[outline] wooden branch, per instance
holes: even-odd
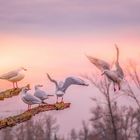
[[[16,88],[10,89],[0,92],[0,100],[4,100],[6,98],[11,98],[11,97],[19,95],[19,94],[21,91],[23,87],[21,88]],[[29,83],[26,87],[30,88],[28,87],[30,87]]]
[[[57,103],[55,104],[49,104],[43,105],[36,107],[35,107],[28,111],[25,111],[24,113],[17,115],[8,117],[4,119],[0,120],[0,129],[8,127],[11,127],[23,122],[24,122],[31,119],[32,117],[41,112],[43,112],[53,110],[62,110],[70,107],[70,103]]]

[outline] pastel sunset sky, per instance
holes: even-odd
[[[38,83],[49,84],[44,74],[47,72],[57,79],[62,79],[68,76],[73,75],[88,74],[97,69],[89,62],[85,56],[87,54],[111,62],[115,59],[115,54],[116,54],[114,45],[115,43],[119,46],[120,52],[120,63],[123,68],[129,59],[133,59],[140,65],[139,57],[140,59],[140,0],[0,0],[0,75],[12,69],[15,69],[21,66],[27,68],[26,77],[20,83],[21,85],[29,83],[31,84]],[[89,99],[94,93],[93,87],[81,88],[74,87],[69,90],[72,94],[67,94],[66,100],[71,101],[73,104],[72,109],[62,113],[61,115],[57,112],[60,118],[59,122],[65,123],[62,130],[70,129],[81,124],[81,120],[87,119],[87,115],[92,104]],[[11,102],[23,103],[18,97],[1,103],[1,106],[0,110],[5,110],[5,105],[13,110],[18,109],[22,108],[13,103],[11,107]],[[0,89],[11,87],[11,83],[0,79]],[[62,120],[67,116],[71,116],[71,124],[66,125],[68,123],[66,119]],[[76,114],[79,110],[80,119],[71,114]],[[51,86],[49,91],[52,91]],[[79,109],[82,105],[82,110]],[[26,105],[24,103],[24,110]],[[83,103],[87,104],[83,106]]]
[[[114,43],[117,43],[121,51],[121,60],[126,60],[129,58],[137,59],[140,54],[140,14],[140,0],[105,0],[69,0],[23,0],[25,1],[17,0],[0,0],[0,55],[1,59],[0,61],[1,73],[6,70],[22,66],[28,67],[33,72],[33,68],[41,72],[49,72],[58,75],[75,73],[74,74],[85,72],[88,66],[85,54],[89,54],[104,59],[111,61],[115,56]]]

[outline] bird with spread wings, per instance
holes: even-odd
[[[117,45],[115,43],[115,47],[116,49],[117,55],[116,59],[115,64],[116,69],[115,70],[111,70],[111,67],[109,63],[105,61],[94,57],[88,56],[87,57],[91,63],[95,65],[99,70],[101,70],[103,76],[105,74],[106,75],[108,79],[112,81],[114,85],[114,91],[116,91],[115,85],[117,84],[120,91],[121,87],[121,81],[122,81],[124,77],[124,73],[122,68],[121,67],[119,63],[119,49]]]
[[[63,102],[63,97],[66,92],[66,90],[72,85],[76,85],[87,86],[89,85],[82,80],[82,79],[75,77],[67,77],[65,80],[65,82],[62,81],[58,82],[55,80],[51,78],[49,74],[47,74],[48,79],[55,84],[56,88],[56,89],[55,93],[57,97],[57,101],[58,103],[58,98],[61,97],[61,102]]]

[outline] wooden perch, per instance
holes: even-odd
[[[36,107],[35,107],[28,111],[25,111],[24,113],[17,115],[8,117],[4,119],[0,120],[0,129],[8,127],[11,127],[23,122],[24,122],[30,119],[37,114],[41,112],[43,112],[51,110],[62,110],[70,107],[70,103],[57,103],[55,104],[49,104],[43,105]]]
[[[21,88],[14,88],[16,89],[12,88],[14,89],[9,89],[5,91],[0,92],[0,100],[4,100],[6,98],[11,98],[11,97],[19,95],[19,94],[21,91],[23,87]],[[28,87],[30,87],[29,83],[26,87],[30,88]]]

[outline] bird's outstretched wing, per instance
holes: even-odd
[[[56,85],[57,88],[58,86],[58,84],[56,80],[52,79],[48,73],[47,74],[48,79]]]
[[[66,78],[66,79],[62,88],[62,91],[65,92],[69,86],[74,85],[78,85],[87,86],[89,85],[85,83],[82,79],[73,77],[70,77]]]
[[[13,71],[6,73],[0,76],[0,79],[7,79],[7,80],[13,77],[17,76],[18,72],[16,71]]]
[[[110,65],[105,61],[94,57],[88,56],[87,57],[91,63],[95,65],[96,67],[102,71],[106,70],[110,70]]]
[[[119,62],[119,49],[117,45],[115,44],[116,49],[117,53],[117,56],[115,64],[116,66],[116,71],[119,77],[122,79],[124,78],[124,74],[123,70],[120,65]]]
[[[119,49],[117,45],[115,43],[115,47],[117,52],[116,62],[120,63],[119,62]]]

